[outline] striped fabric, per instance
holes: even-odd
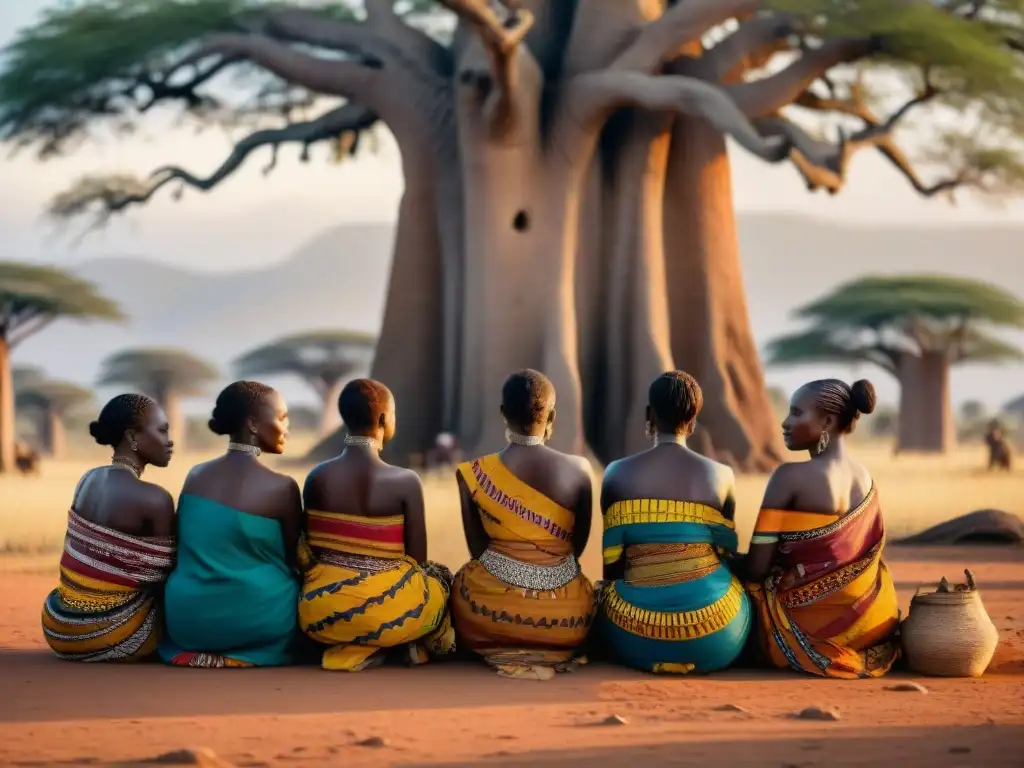
[[[315,552],[320,549],[383,559],[400,559],[404,554],[404,516],[398,515],[376,518],[310,510],[307,517],[307,533],[309,545]]]
[[[53,651],[62,658],[84,661],[133,661],[149,656],[155,649],[163,627],[158,608],[159,586],[165,581],[174,563],[175,544],[173,539],[131,536],[89,521],[71,510],[60,568],[60,584],[46,599],[42,614],[43,635]]]

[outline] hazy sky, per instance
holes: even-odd
[[[308,165],[297,163],[297,149],[283,148],[278,169],[266,179],[259,172],[267,157],[257,154],[243,171],[207,195],[189,190],[181,202],[173,202],[170,188],[144,209],[135,209],[111,224],[105,232],[90,236],[74,248],[70,236],[60,236],[40,215],[49,199],[82,174],[117,171],[143,175],[162,163],[179,163],[198,173],[207,174],[226,156],[232,139],[217,128],[198,135],[189,129],[171,129],[157,120],[139,138],[89,146],[72,157],[40,164],[27,155],[0,164],[0,256],[72,262],[92,255],[115,254],[146,256],[200,269],[231,269],[279,260],[328,225],[346,221],[393,221],[402,185],[397,149],[386,135],[380,153],[338,166],[327,162],[325,149]],[[966,222],[1024,220],[1024,203],[994,210],[967,198],[956,209],[941,201],[923,201],[881,160],[866,152],[855,160],[848,187],[838,198],[809,194],[791,167],[771,167],[736,151],[734,167],[737,204],[740,210],[784,211],[863,222],[868,225],[913,221],[952,227]],[[52,0],[1,0],[0,5],[0,45],[5,45],[18,28],[31,22],[40,9],[58,4]]]

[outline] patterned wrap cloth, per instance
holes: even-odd
[[[406,645],[409,663],[423,663],[431,656],[444,656],[454,651],[455,639],[448,609],[452,573],[442,565],[428,562],[421,565],[404,552],[404,516],[370,517],[310,510],[307,516],[307,535],[300,544],[299,559],[304,578],[298,606],[299,624],[308,637],[329,647],[323,652],[322,667],[332,670],[358,671],[384,661],[384,650]]]
[[[503,674],[512,677],[548,677],[555,671],[568,671],[583,660],[578,651],[586,639],[596,611],[594,587],[581,572],[573,551],[574,514],[517,478],[502,462],[499,455],[494,454],[461,464],[457,470],[479,510],[484,529],[490,540],[488,550],[478,559],[469,561],[456,575],[452,595],[452,615],[460,642]]]
[[[773,664],[781,668],[789,667],[819,676],[844,679],[877,677],[886,673],[899,656],[898,642],[899,610],[895,588],[889,571],[882,560],[885,534],[877,490],[873,487],[860,505],[842,515],[761,509],[756,523],[752,544],[778,544],[777,566],[763,584],[748,585],[758,611],[761,646]]]
[[[750,630],[753,614],[748,598],[740,583],[720,558],[720,552],[735,552],[737,544],[734,524],[713,507],[692,502],[649,499],[635,499],[616,502],[604,512],[603,559],[608,566],[625,558],[625,578],[608,583],[602,590],[600,632],[604,644],[620,662],[637,669],[659,673],[710,672],[728,667],[742,652]]]
[[[48,645],[60,658],[88,662],[110,661],[133,662],[147,658],[155,652],[163,629],[160,601],[163,585],[174,563],[175,543],[173,538],[142,537],[125,534],[89,521],[70,509],[63,553],[60,563],[60,584],[46,597],[42,612],[42,630]]]

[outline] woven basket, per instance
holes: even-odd
[[[993,657],[999,639],[997,630],[983,606],[980,593],[974,586],[973,577],[967,572],[968,588],[961,591],[934,591],[921,594],[920,586],[912,599],[908,617],[901,625],[900,636],[908,666],[914,672],[925,675],[951,677],[977,677],[982,675]]]

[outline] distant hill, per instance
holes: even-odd
[[[58,325],[26,343],[16,354],[16,362],[42,364],[52,375],[87,383],[93,380],[100,360],[111,351],[130,345],[182,345],[224,366],[247,348],[277,335],[311,328],[342,327],[375,332],[379,328],[389,270],[393,230],[389,225],[344,225],[323,231],[274,268],[240,272],[208,274],[190,272],[139,258],[105,258],[84,262],[76,271],[101,285],[105,293],[120,302],[132,320],[123,327]],[[746,214],[739,219],[750,314],[759,344],[792,326],[791,309],[843,281],[866,273],[943,272],[993,281],[1024,297],[1024,226],[946,228],[855,226],[783,215]],[[1022,369],[978,367],[956,373],[954,397],[972,397],[995,406],[1024,390]],[[801,369],[769,373],[773,382],[789,387],[827,370]],[[864,370],[880,384],[882,396],[891,398],[896,391],[880,372]],[[289,397],[310,398],[300,386],[285,383],[282,388]],[[1011,338],[1024,345],[1024,334],[1009,334]]]

